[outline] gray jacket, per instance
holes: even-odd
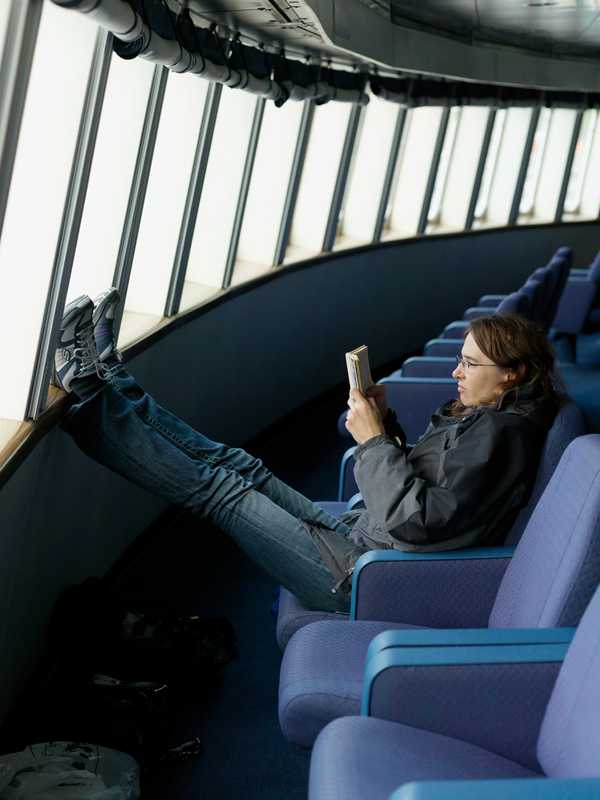
[[[369,549],[395,548],[406,551],[430,552],[501,543],[510,529],[519,510],[527,501],[533,485],[544,440],[558,408],[557,396],[535,396],[528,388],[506,393],[496,406],[482,406],[461,417],[451,416],[449,402],[435,413],[426,431],[410,452],[393,437],[399,433],[394,418],[386,418],[386,435],[377,436],[355,450],[355,477],[367,508],[354,515],[350,537],[356,545]]]

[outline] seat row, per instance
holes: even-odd
[[[483,797],[600,797],[600,781],[586,779],[600,777],[600,695],[585,671],[600,666],[599,643],[600,597],[594,599],[571,647],[575,627],[600,580],[600,436],[582,436],[586,428],[580,411],[571,401],[561,409],[548,436],[531,500],[519,516],[507,542],[513,547],[468,550],[455,553],[417,554],[383,551],[368,553],[356,564],[350,618],[305,609],[289,592],[282,591],[277,632],[279,644],[285,652],[282,664],[279,701],[281,728],[289,740],[309,748],[317,738],[311,764],[310,799],[363,797],[402,800]],[[348,453],[342,465],[338,503],[321,504],[336,515],[347,507],[343,500],[356,488],[351,475],[352,456]],[[563,710],[576,743],[566,748],[568,757],[555,757],[551,742],[560,736]],[[571,687],[580,685],[593,697],[591,721]],[[430,378],[418,381],[424,397],[438,381]],[[450,394],[446,380],[444,401]]]

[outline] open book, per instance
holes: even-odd
[[[345,354],[350,388],[355,388],[364,394],[369,387],[373,385],[369,363],[368,348],[365,344]]]

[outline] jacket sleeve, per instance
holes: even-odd
[[[527,465],[529,437],[525,428],[514,415],[508,420],[509,415],[490,412],[483,414],[456,437],[454,441],[445,438],[440,448],[436,479],[428,481],[420,475],[418,453],[412,458],[387,435],[376,436],[355,451],[355,476],[370,516],[394,539],[414,545],[427,545],[453,538],[465,531],[488,523],[491,515],[504,513],[504,506],[514,494]]]

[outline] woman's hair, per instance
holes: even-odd
[[[470,332],[478,347],[490,361],[499,367],[510,370],[516,376],[503,385],[503,393],[493,401],[498,401],[511,390],[516,390],[518,402],[519,389],[529,388],[528,396],[549,395],[559,405],[564,391],[560,380],[555,371],[555,354],[542,327],[516,314],[494,314],[473,319],[464,333],[465,338]],[[465,408],[458,399],[453,405],[452,412],[459,414]]]

